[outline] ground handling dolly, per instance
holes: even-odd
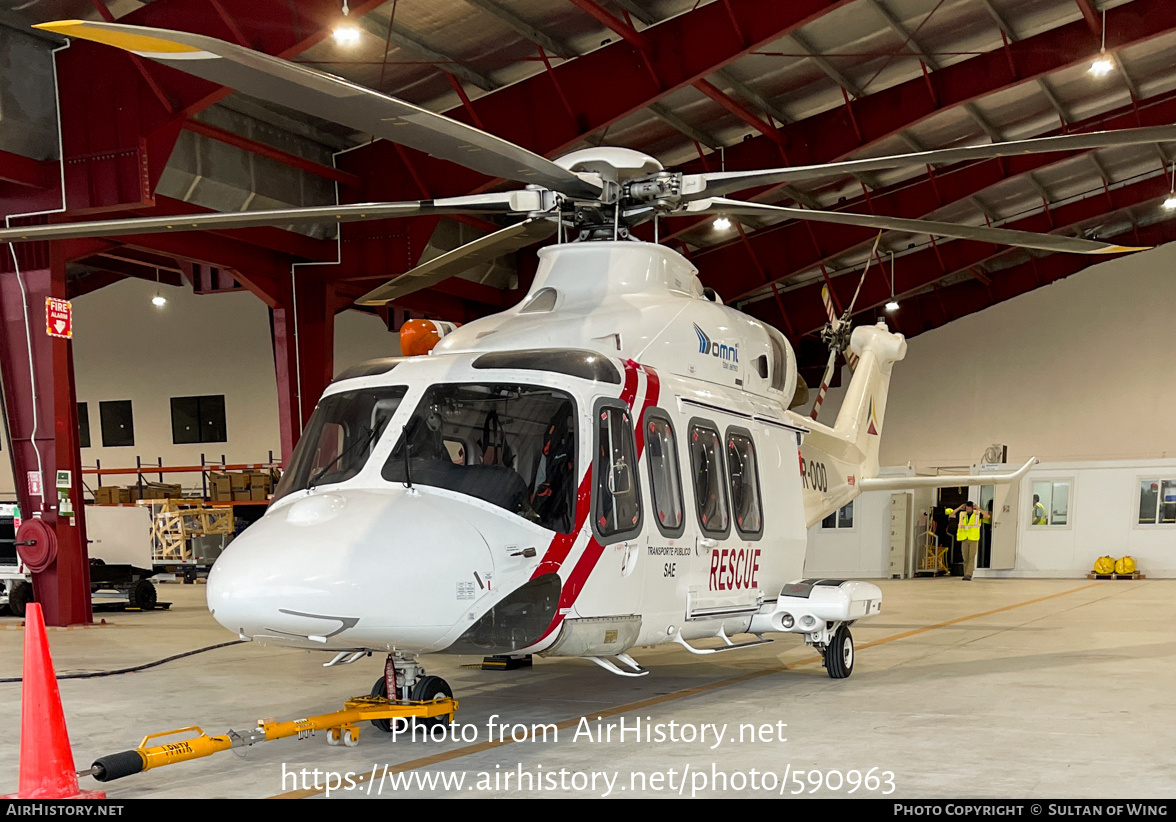
[[[328,745],[357,746],[359,738],[359,723],[366,720],[404,720],[441,718],[450,722],[458,709],[458,701],[450,696],[426,702],[394,701],[378,696],[360,696],[348,700],[341,711],[289,721],[259,720],[256,728],[242,733],[230,730],[224,735],[209,736],[200,727],[193,726],[145,736],[138,748],[97,758],[89,770],[78,772],[79,776],[90,775],[102,783],[163,766],[204,757],[222,751],[290,737],[309,738],[319,731],[326,731]],[[154,740],[159,740],[185,733],[196,734],[178,741],[149,745]]]

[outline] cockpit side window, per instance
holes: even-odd
[[[321,398],[292,455],[288,469],[275,490],[274,499],[278,499],[294,491],[320,486],[340,483],[352,478],[363,468],[389,421],[395,413],[407,391],[407,386],[389,386],[340,392]]]
[[[612,400],[597,402],[594,417],[595,443],[593,513],[593,530],[602,545],[635,536],[640,532],[642,511],[635,441],[630,409],[622,403]]]
[[[576,413],[573,399],[564,392],[548,388],[514,384],[440,384],[429,387],[406,424],[380,475],[387,481],[441,488],[475,497],[549,529],[569,535],[574,530],[576,478],[575,473]]]

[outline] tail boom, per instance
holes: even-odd
[[[877,326],[864,326],[854,329],[850,347],[860,359],[833,428],[806,420],[810,431],[805,437],[799,454],[807,524],[811,526],[848,503],[862,491],[860,480],[877,478],[879,468],[879,449],[893,364],[905,356],[907,345],[903,335],[890,332],[881,321]]]

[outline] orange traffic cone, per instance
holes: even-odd
[[[30,603],[26,609],[22,696],[22,718],[19,791],[0,798],[23,799],[105,799],[105,793],[98,791],[80,791],[62,708],[58,686],[49,650],[46,631],[40,604]]]

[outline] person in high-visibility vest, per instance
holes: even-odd
[[[1036,525],[1044,525],[1048,524],[1047,513],[1045,507],[1040,501],[1039,495],[1033,495],[1033,512],[1031,524]]]
[[[970,500],[956,510],[948,509],[947,514],[949,518],[958,518],[956,537],[961,549],[964,561],[964,580],[971,580],[974,571],[980,536],[980,526],[982,518],[991,521],[991,513],[977,506]]]

